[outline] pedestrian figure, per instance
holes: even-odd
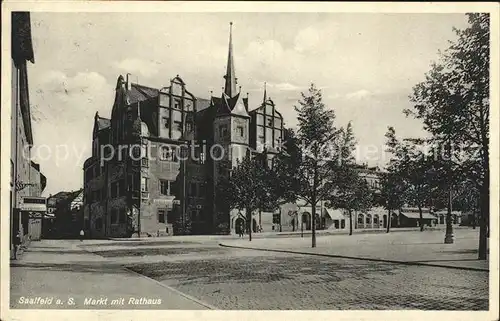
[[[242,223],[240,223],[239,230],[239,237],[242,238],[243,238],[244,234],[244,227]]]
[[[84,235],[84,231],[82,228],[80,231],[80,241],[83,242]]]
[[[21,240],[20,231],[18,231],[14,239],[14,260],[17,260],[17,253],[19,248],[21,244]]]

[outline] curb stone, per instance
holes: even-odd
[[[489,272],[489,269],[469,267],[463,267],[430,263],[421,262],[403,261],[386,259],[358,257],[341,255],[320,253],[304,252],[288,250],[258,248],[246,247],[230,245],[219,243],[219,246],[223,247],[244,249],[261,251],[274,252],[286,253],[306,255],[320,256],[325,257],[340,258],[358,260],[378,262],[383,262],[387,263],[396,264],[437,267],[444,268],[464,270],[485,272]]]

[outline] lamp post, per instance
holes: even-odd
[[[447,244],[452,244],[454,243],[454,239],[452,221],[452,176],[451,169],[448,168],[448,201],[447,210],[446,225],[446,229],[444,243]],[[450,162],[451,160],[451,139],[448,139],[448,147],[447,152],[449,159]]]

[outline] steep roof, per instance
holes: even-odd
[[[98,116],[97,118],[97,122],[98,128],[96,129],[101,130],[107,128],[111,126],[111,120],[109,119]]]
[[[210,105],[211,104],[209,99],[199,98],[197,98],[197,107],[196,105],[197,111],[201,111],[207,109]]]
[[[132,83],[131,85],[131,89],[128,93],[128,97],[131,104],[141,101],[144,101],[149,99],[158,97],[159,93],[159,90],[154,88],[145,86],[138,84]]]

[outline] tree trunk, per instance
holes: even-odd
[[[479,235],[479,239],[478,260],[486,260],[488,253],[487,244],[487,240],[488,236],[487,235],[489,208],[489,186],[482,187],[480,198],[481,202],[480,206],[479,227],[480,231]]]
[[[352,217],[352,211],[350,210],[348,211],[349,215],[349,220],[350,224],[349,224],[350,226],[349,235],[352,235],[353,233],[353,228],[352,224],[353,226]]]
[[[262,212],[260,208],[259,209],[259,231],[260,233],[261,221],[261,212]]]
[[[445,240],[445,244],[449,244],[454,243],[453,236],[452,215],[452,192],[450,187],[448,194],[447,214],[446,219],[446,225]]]
[[[423,214],[422,210],[421,205],[418,205],[419,212],[420,226],[420,231],[423,232],[424,230]]]
[[[252,219],[252,211],[248,209],[246,209],[247,213],[246,212],[247,221],[247,225],[249,237],[249,241],[252,241],[252,225],[251,227]]]
[[[387,223],[386,229],[386,233],[389,233],[390,231],[391,219],[391,212],[392,211],[388,210]]]
[[[312,224],[311,228],[312,234],[312,248],[315,248],[316,246],[316,203],[315,201],[312,207]]]

